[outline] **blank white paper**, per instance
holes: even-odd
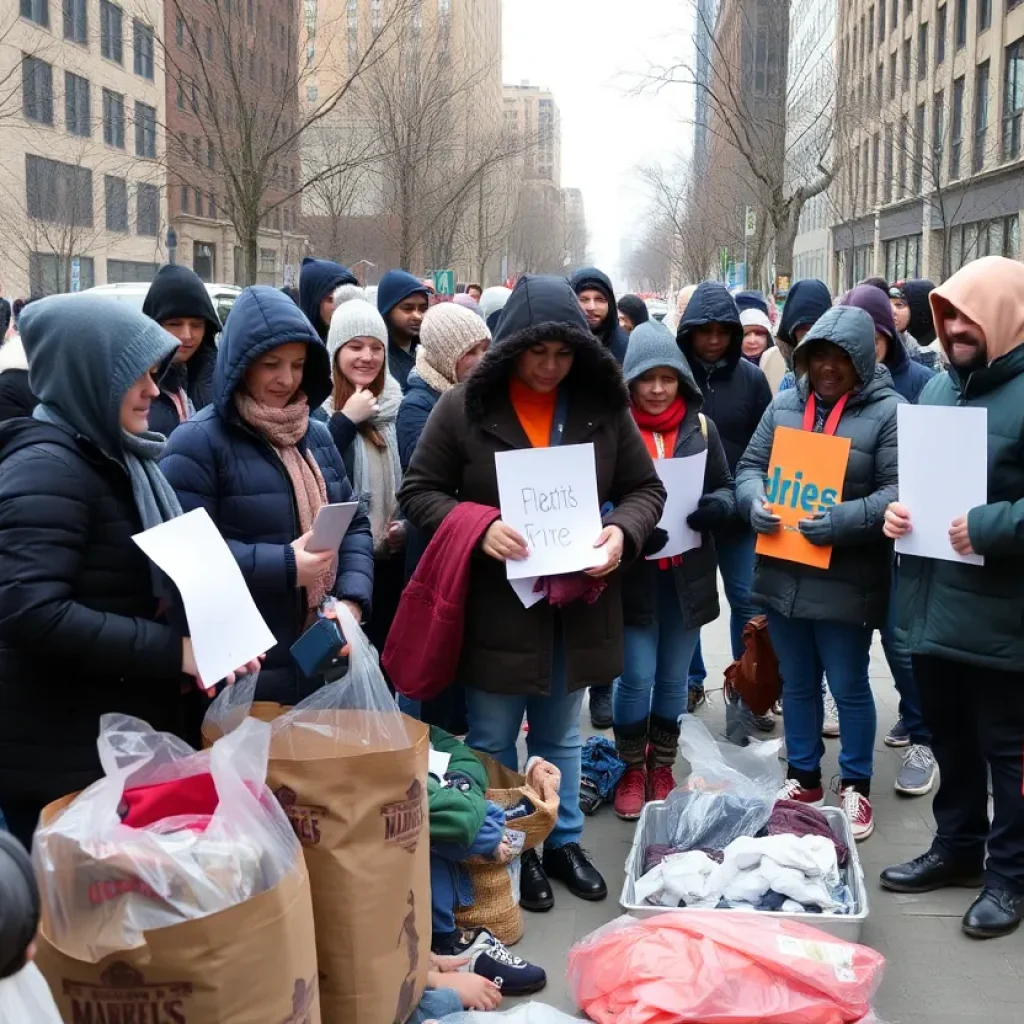
[[[647,561],[672,557],[701,546],[702,540],[701,534],[687,525],[686,519],[696,508],[703,491],[707,453],[706,449],[698,454],[681,458],[655,459],[654,466],[667,491],[667,498],[663,514],[658,526],[668,533],[668,541],[661,551],[647,557]]]
[[[905,537],[894,542],[896,553],[982,565],[985,559],[979,555],[962,556],[956,553],[950,543],[948,532],[954,519],[987,502],[987,408],[948,407],[901,404],[897,411],[899,468],[898,473],[899,501],[909,510],[912,529]]]
[[[203,683],[211,687],[231,672],[272,648],[277,642],[258,610],[233,555],[205,509],[200,508],[136,535],[132,538],[152,561],[175,582],[184,605],[197,666]]]

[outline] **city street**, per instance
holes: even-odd
[[[870,913],[861,940],[884,954],[888,965],[875,1010],[886,1024],[949,1024],[985,1020],[993,1024],[1005,1024],[1020,1019],[1020,1008],[1024,1003],[1024,930],[1002,940],[981,943],[961,935],[960,918],[974,896],[965,889],[920,896],[886,894],[877,885],[878,872],[888,864],[917,855],[927,847],[934,826],[928,797],[908,800],[897,796],[891,787],[901,756],[884,745],[881,738],[896,716],[897,698],[880,646],[876,641],[872,657],[872,676],[878,711],[876,765],[872,795],[876,826],[873,836],[859,846],[869,892]],[[549,986],[537,999],[566,1011],[576,1012],[564,975],[565,953],[574,942],[617,915],[625,859],[632,839],[633,827],[617,819],[609,807],[603,807],[588,822],[583,841],[606,876],[610,893],[607,902],[592,905],[573,898],[556,884],[556,907],[549,915],[526,914],[526,934],[514,951],[547,968]],[[703,632],[703,648],[709,671],[709,705],[698,713],[712,731],[720,735],[724,722],[720,672],[728,661],[727,618],[723,615]],[[836,772],[837,740],[829,740],[823,772],[826,781]]]

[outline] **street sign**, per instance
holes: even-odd
[[[80,275],[80,257],[73,257],[71,261],[71,272],[70,289],[72,293],[76,293],[80,291],[80,284],[81,280]]]
[[[749,238],[756,236],[756,211],[748,205],[745,209],[745,237]]]
[[[455,292],[455,272],[452,268],[445,270],[434,270],[433,275],[434,287],[437,294],[441,296],[454,296]]]

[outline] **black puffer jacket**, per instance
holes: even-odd
[[[677,332],[677,344],[686,357],[704,399],[704,412],[717,425],[730,469],[733,473],[772,398],[770,386],[764,374],[757,366],[742,358],[743,329],[735,302],[725,286],[714,282],[704,282],[698,286],[687,306]],[[732,339],[721,365],[707,368],[694,353],[692,338],[694,328],[711,323],[722,323],[730,328]]]
[[[152,402],[149,419],[150,429],[168,436],[181,422],[177,409],[169,394],[184,389],[196,413],[211,403],[213,396],[213,377],[216,360],[216,337],[221,329],[221,324],[206,287],[194,271],[179,265],[166,265],[158,272],[147,293],[142,312],[159,323],[174,318],[202,318],[207,326],[200,346],[186,363],[171,363],[160,381],[161,394]]]
[[[157,729],[181,733],[182,634],[159,621],[149,561],[131,538],[142,529],[126,470],[88,441],[52,425],[24,417],[0,426],[0,798],[45,802],[85,787],[102,775],[96,748],[99,716],[114,711],[139,717]]]
[[[801,429],[810,386],[805,366],[808,349],[817,342],[828,341],[847,351],[863,384],[852,393],[841,416],[835,436],[851,438],[851,449],[840,502],[827,513],[833,524],[833,550],[828,570],[758,555],[751,597],[755,604],[772,609],[788,617],[832,621],[875,628],[885,625],[888,606],[893,545],[882,534],[885,507],[897,497],[897,408],[904,400],[894,389],[888,368],[875,364],[874,324],[865,311],[837,305],[823,315],[796,348],[794,358],[799,378],[795,387],[774,397],[736,471],[736,490],[740,512],[748,519],[752,503],[762,495],[777,426]]]

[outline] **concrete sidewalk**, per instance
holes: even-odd
[[[1024,929],[999,941],[979,942],[963,936],[959,920],[975,896],[968,890],[951,890],[923,896],[903,896],[882,892],[876,880],[883,867],[917,855],[928,847],[934,827],[930,797],[908,799],[897,796],[892,787],[901,754],[884,746],[881,738],[896,718],[898,698],[880,648],[876,642],[871,669],[879,716],[872,798],[876,826],[873,836],[859,846],[869,893],[870,915],[860,939],[886,956],[887,968],[875,1009],[886,1024],[953,1024],[984,1020],[991,1024],[1007,1024],[1024,1019]],[[633,837],[633,826],[616,818],[610,807],[603,807],[588,822],[583,841],[608,881],[609,899],[594,905],[577,899],[556,883],[556,907],[548,914],[526,914],[526,933],[514,951],[543,966],[549,972],[549,987],[534,998],[570,1013],[577,1013],[564,976],[567,951],[575,942],[619,914],[618,900],[624,876],[623,867]],[[721,735],[724,727],[724,706],[720,688],[723,668],[729,662],[727,620],[724,615],[704,631],[703,650],[709,673],[709,704],[698,713],[714,734]],[[823,772],[826,781],[837,773],[838,740],[828,740]],[[589,716],[584,708],[585,732],[590,735]]]

